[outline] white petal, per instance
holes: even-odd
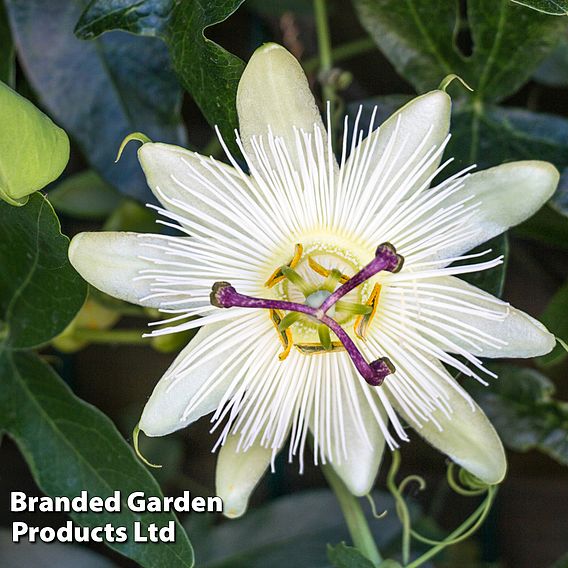
[[[431,421],[424,423],[420,427],[406,414],[396,398],[389,393],[389,399],[396,410],[423,438],[436,448],[447,455],[455,462],[488,484],[498,484],[504,477],[507,469],[506,458],[503,446],[494,428],[480,408],[458,384],[453,389],[441,377],[423,365],[423,376],[448,398],[452,413],[449,418],[439,409],[435,410],[432,416],[439,423],[441,430]],[[442,372],[447,374],[442,365],[436,362]],[[386,380],[396,380],[396,375]],[[448,375],[449,380],[455,380]]]
[[[369,405],[369,403],[361,391],[361,387],[355,379],[359,406],[363,424],[367,438],[363,436],[356,417],[349,409],[344,407],[344,423],[346,442],[347,456],[342,458],[340,462],[336,460],[331,462],[332,467],[352,494],[356,496],[364,496],[370,492],[374,484],[382,458],[385,446],[385,439]],[[381,414],[386,425],[389,421],[381,405],[377,405],[377,409]],[[343,377],[347,380],[352,380],[351,377]]]
[[[223,322],[210,324],[200,329],[196,336],[180,353],[157,384],[143,411],[139,427],[148,436],[162,436],[182,428],[216,409],[238,369],[230,365],[223,367],[229,358],[244,355],[243,350],[254,350],[254,345],[246,333],[257,314],[240,318],[235,322]]]
[[[396,112],[376,130],[363,141],[357,150],[364,151],[367,145],[375,144],[370,159],[371,164],[378,164],[393,136],[397,136],[394,142],[394,149],[388,162],[388,168],[392,175],[403,169],[408,172],[425,157],[435,147],[439,149],[448,135],[450,123],[451,99],[444,91],[435,90],[415,98]],[[441,154],[435,159],[430,161],[412,186],[416,191],[424,182],[438,168],[441,158]],[[349,168],[354,156],[350,156],[346,162],[345,169]],[[369,179],[373,172],[372,166],[365,177]],[[413,192],[409,191],[407,197]]]
[[[243,515],[247,508],[249,497],[268,467],[272,458],[273,450],[256,443],[246,451],[237,451],[240,435],[232,435],[227,438],[219,453],[216,470],[216,493],[223,500],[225,517],[234,518]]]
[[[466,236],[459,244],[435,251],[440,259],[458,256],[527,219],[539,210],[553,194],[559,181],[559,172],[551,163],[539,161],[520,161],[501,165],[465,177],[463,190],[456,192],[441,204],[446,208],[471,196],[466,205],[479,204],[470,222],[464,229]]]
[[[70,244],[68,254],[71,263],[84,279],[98,289],[114,297],[133,303],[153,307],[160,307],[161,298],[154,298],[141,302],[141,299],[150,294],[150,280],[137,279],[140,270],[155,268],[155,264],[140,257],[144,256],[166,260],[165,254],[161,250],[147,246],[163,244],[163,240],[156,236],[125,232],[86,232],[75,235]]]
[[[255,210],[257,206],[246,184],[235,169],[223,163],[211,160],[196,153],[174,145],[159,143],[145,143],[138,149],[138,156],[149,186],[158,199],[166,209],[200,225],[217,231],[225,226],[238,228],[240,224],[234,221],[236,212]]]
[[[473,337],[469,336],[474,343],[478,344],[481,350],[474,349],[459,333],[453,334],[445,333],[452,342],[481,357],[498,358],[527,358],[542,355],[552,350],[556,343],[554,335],[549,332],[544,325],[524,312],[518,310],[488,293],[458,278],[451,276],[420,280],[418,286],[428,283],[435,286],[444,286],[442,293],[446,296],[445,300],[437,301],[434,310],[447,319],[443,321],[452,327],[451,319],[455,322],[453,326],[456,330],[464,330],[475,333]],[[424,316],[425,324],[437,320],[436,316]],[[408,299],[414,296],[419,304],[422,293],[417,297],[411,292]],[[439,343],[448,352],[454,351]],[[426,297],[429,291],[423,288]],[[462,302],[470,304],[465,308]],[[442,290],[430,289],[438,292]]]
[[[293,158],[296,145],[294,127],[312,133],[315,127],[321,130],[325,147],[327,136],[318,108],[301,65],[285,48],[273,43],[267,43],[255,51],[248,63],[239,82],[237,97],[237,106],[240,134],[249,157],[253,158],[250,140],[253,136],[265,136],[271,130],[274,135],[283,138],[286,146]]]

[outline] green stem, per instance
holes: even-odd
[[[368,52],[376,49],[376,45],[371,38],[364,38],[356,40],[334,47],[331,52],[332,60],[336,62],[343,61],[351,58],[360,54]],[[321,62],[320,55],[309,59],[304,62],[303,66],[306,73],[310,73],[314,72],[320,68]]]
[[[347,526],[355,547],[364,555],[377,567],[381,562],[382,558],[375,542],[364,514],[359,502],[356,497],[352,495],[330,465],[322,465],[321,469],[328,483],[334,492],[344,516]]]
[[[139,345],[149,344],[150,338],[141,337],[146,332],[136,329],[117,329],[107,330],[85,329],[75,329],[72,335],[76,340],[87,341],[92,343],[111,344],[116,344]]]
[[[320,72],[323,77],[331,71],[333,66],[333,57],[331,40],[329,30],[326,0],[314,0],[314,11],[318,42],[319,58],[320,63],[319,68]],[[329,101],[332,106],[335,99],[335,90],[324,78],[323,85],[323,96],[324,102]]]

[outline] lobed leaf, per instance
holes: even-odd
[[[498,101],[517,91],[530,77],[535,68],[556,45],[565,26],[561,19],[533,12],[508,0],[467,0],[467,20],[460,15],[459,2],[452,0],[436,2],[429,0],[354,0],[360,21],[400,74],[420,92],[435,88],[447,74],[457,74],[474,89],[473,99]],[[458,33],[469,33],[473,47],[471,55],[464,54],[457,46]]]
[[[471,105],[457,103],[454,107],[452,119],[452,138],[448,147],[447,153],[455,158],[456,163],[455,168],[460,169],[475,162],[480,170],[509,161],[529,159],[550,161],[561,170],[568,165],[568,119],[549,114],[532,112],[525,109],[487,105],[474,109]]]
[[[24,207],[16,207],[0,202],[0,264],[3,268],[0,272],[0,346],[3,339],[6,349],[30,349],[46,343],[65,329],[85,301],[87,286],[68,261],[67,254],[69,240],[61,234],[59,221],[45,196],[35,193]]]
[[[39,487],[46,495],[75,497],[84,489],[91,496],[109,497],[116,490],[121,491],[122,501],[121,513],[72,513],[71,517],[77,524],[88,527],[103,526],[108,523],[114,526],[127,526],[130,538],[124,543],[107,543],[110,547],[147,568],[191,568],[194,564],[192,548],[186,534],[172,513],[133,513],[127,507],[125,502],[128,495],[135,491],[143,491],[146,496],[162,496],[158,485],[125,442],[110,420],[99,411],[76,397],[54,372],[35,355],[24,352],[12,352],[0,349],[0,428],[13,438],[26,460]],[[170,521],[176,522],[176,540],[172,543],[148,543],[134,542],[132,525],[136,521],[141,522],[143,532],[151,522],[162,528]]]
[[[86,39],[93,38],[108,30],[119,29],[143,35],[153,35],[161,37],[168,45],[174,68],[183,86],[193,97],[209,123],[219,127],[228,145],[235,151],[234,131],[238,126],[235,100],[238,83],[245,65],[242,60],[224,49],[205,36],[208,28],[226,20],[237,10],[244,0],[221,0],[205,3],[183,0],[176,2],[172,0],[92,0],[81,17],[76,28],[77,36]]]

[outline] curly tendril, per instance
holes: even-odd
[[[400,466],[401,460],[399,451],[394,451],[392,455],[392,462],[387,477],[387,487],[395,499],[396,511],[402,526],[402,555],[403,565],[407,568],[417,568],[447,547],[466,540],[478,530],[488,516],[497,493],[497,486],[485,484],[472,474],[462,468],[457,473],[455,463],[450,463],[447,470],[447,481],[450,488],[456,493],[465,497],[475,497],[485,494],[485,498],[473,513],[457,528],[442,540],[433,540],[422,535],[412,528],[412,522],[407,503],[403,495],[411,483],[417,483],[419,492],[427,488],[424,479],[417,475],[410,475],[397,484],[396,479]],[[433,547],[415,560],[410,563],[410,553],[412,539]]]

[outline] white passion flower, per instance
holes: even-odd
[[[349,137],[347,120],[338,164],[301,66],[283,47],[269,43],[254,53],[241,78],[236,99],[241,134],[237,139],[249,173],[227,152],[230,166],[181,148],[159,143],[142,144],[138,155],[151,189],[163,206],[164,224],[178,228],[185,236],[85,232],[74,237],[69,250],[70,261],[85,279],[99,289],[118,298],[169,313],[166,326],[152,332],[157,335],[200,327],[200,331],[161,378],[143,411],[139,427],[147,436],[162,436],[182,428],[209,413],[218,438],[217,493],[224,499],[227,516],[241,516],[255,485],[285,445],[290,459],[298,455],[301,468],[308,433],[312,434],[314,463],[329,463],[354,495],[362,496],[372,488],[386,443],[392,449],[408,439],[405,421],[434,446],[489,485],[500,482],[507,468],[502,444],[485,415],[445,367],[483,382],[490,373],[479,358],[531,357],[550,352],[556,340],[537,320],[456,277],[500,265],[502,258],[483,260],[466,252],[532,215],[550,198],[558,182],[558,171],[548,163],[533,161],[509,163],[478,173],[462,172],[431,188],[430,184],[446,164],[439,165],[448,139],[451,101],[440,89],[415,98],[376,130],[371,122],[363,133],[356,119]],[[471,258],[470,264],[453,264]]]

